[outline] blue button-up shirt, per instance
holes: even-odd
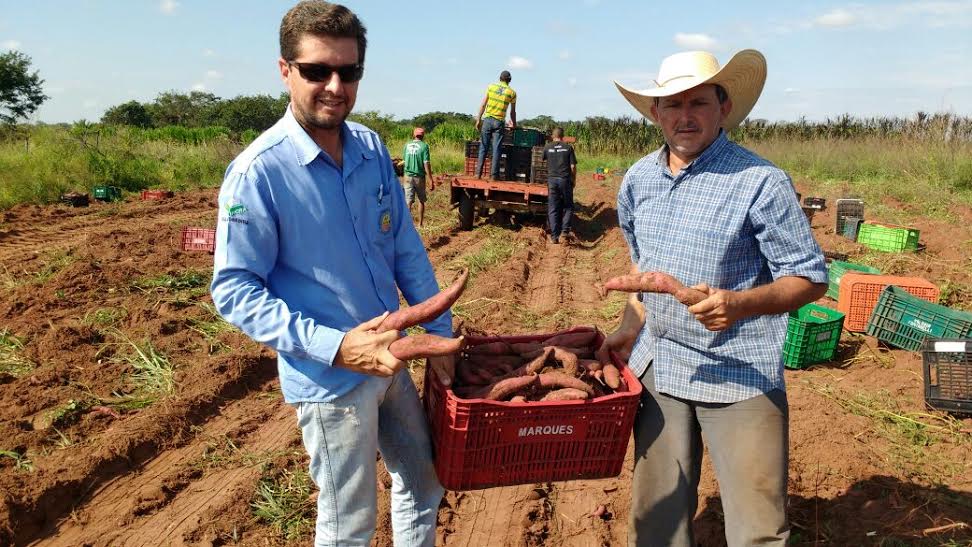
[[[724,132],[697,158],[674,176],[667,165],[668,151],[666,146],[638,161],[627,173],[617,196],[620,227],[629,246],[633,263],[642,271],[665,271],[689,286],[704,282],[717,289],[744,290],[763,285],[785,276],[801,276],[817,284],[827,282],[824,258],[797,200],[791,180],[781,169],[727,139]],[[641,295],[647,319],[631,353],[631,369],[640,375],[652,361],[657,391],[694,401],[732,403],[784,387],[782,351],[788,319],[786,314],[764,315],[742,319],[723,332],[710,332],[670,295],[645,293]]]
[[[331,366],[346,332],[362,322],[399,307],[399,288],[408,303],[418,303],[440,290],[422,242],[413,225],[388,153],[376,133],[361,125],[347,122],[342,125],[343,164],[341,168],[308,136],[289,109],[283,118],[259,137],[228,166],[220,193],[213,280],[211,287],[214,303],[224,318],[255,340],[276,349],[282,391],[286,402],[328,401],[345,394],[366,378],[361,374]],[[448,311],[424,327],[432,333],[451,337],[451,315]]]

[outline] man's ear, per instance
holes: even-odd
[[[725,101],[720,104],[721,116],[721,121],[725,121],[732,109],[732,102],[731,98],[727,97]]]
[[[278,59],[278,65],[282,79],[286,84],[290,73],[290,64],[282,57]]]

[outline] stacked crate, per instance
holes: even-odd
[[[531,171],[532,153],[531,148],[520,146],[504,146],[503,154],[505,155],[505,160],[504,165],[508,172],[509,180],[523,182],[529,182],[531,179]]]
[[[477,176],[475,169],[478,158],[479,149],[481,145],[481,141],[466,141],[465,146],[465,159],[464,174],[468,176]],[[491,172],[491,150],[487,150],[487,156],[484,161],[482,174],[488,177]]]
[[[548,175],[547,170],[547,162],[543,157],[544,145],[532,147],[531,152],[530,177],[530,181],[539,184],[546,184]]]

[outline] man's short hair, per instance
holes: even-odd
[[[509,83],[511,80],[511,75],[509,71],[505,70],[504,70],[499,74],[499,79],[504,82]]]
[[[564,134],[564,132],[563,128],[559,127],[555,127],[552,131],[552,137],[555,138],[562,138]]]
[[[295,61],[299,53],[298,49],[301,38],[308,34],[316,37],[353,38],[357,41],[359,64],[364,64],[367,43],[365,27],[355,14],[345,6],[318,0],[304,0],[293,7],[286,13],[281,22],[279,37],[281,58],[288,61]]]

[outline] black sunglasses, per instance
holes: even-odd
[[[358,64],[346,65],[335,67],[326,64],[314,63],[301,63],[291,61],[287,63],[297,67],[300,74],[304,79],[310,82],[324,82],[330,80],[332,73],[337,72],[342,82],[347,83],[351,83],[359,81],[363,77],[364,69],[364,65]]]

